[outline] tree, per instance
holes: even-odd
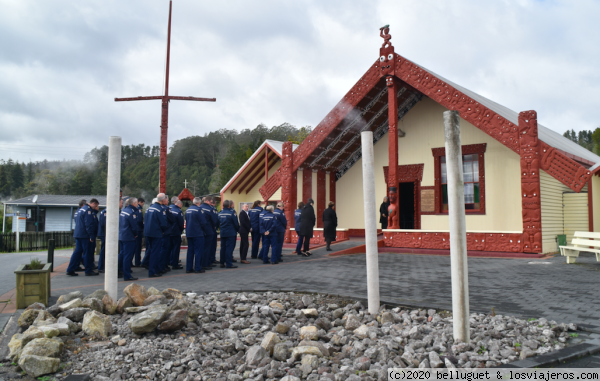
[[[11,181],[11,188],[14,189],[20,188],[22,189],[24,185],[24,177],[22,165],[17,162],[16,163],[12,168]]]

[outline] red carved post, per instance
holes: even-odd
[[[389,143],[389,173],[388,177],[389,197],[390,201],[388,223],[388,229],[399,229],[399,204],[397,196],[398,178],[398,134],[397,123],[398,119],[397,110],[397,83],[393,77],[387,77],[386,82],[388,89],[388,95]]]
[[[329,190],[330,188],[329,200],[333,202],[335,205],[336,201],[336,176],[335,172],[330,172],[329,175],[329,183],[330,185]]]
[[[312,196],[312,171],[310,168],[306,167],[303,170],[303,175],[302,196],[302,201],[306,204],[308,199],[313,197]]]
[[[542,249],[541,218],[540,185],[540,143],[538,138],[537,119],[537,114],[534,110],[530,111],[520,112],[518,120],[519,126],[519,137],[521,176],[522,200],[523,232],[523,248],[524,252],[533,253],[540,253]]]
[[[291,233],[289,228],[294,220],[295,203],[293,200],[293,194],[297,191],[293,187],[293,144],[290,142],[284,142],[282,150],[282,164],[280,169],[281,173],[282,195],[282,199],[284,206],[285,215],[288,222],[288,227],[285,234],[284,240],[285,244],[291,242]]]
[[[327,207],[326,192],[326,172],[320,169],[317,173],[317,228],[323,228],[323,213]]]

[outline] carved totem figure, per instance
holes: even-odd
[[[293,142],[284,142],[282,149],[282,163],[280,169],[281,175],[282,195],[282,199],[284,206],[285,215],[288,222],[288,227],[286,230],[284,238],[284,242],[287,243],[291,242],[291,232],[289,228],[294,220],[294,213],[296,201],[295,195],[296,190],[293,186]]]
[[[399,212],[397,202],[397,187],[390,187],[389,189],[388,196],[390,204],[388,208],[388,229],[399,229]]]

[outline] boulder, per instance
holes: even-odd
[[[23,334],[17,334],[13,335],[8,345],[9,351],[9,353],[8,357],[13,361],[15,361],[20,353],[24,346],[22,342]]]
[[[255,366],[259,364],[264,358],[268,357],[268,354],[266,350],[262,347],[258,345],[253,345],[255,346],[250,347],[246,353],[246,364],[249,365]]]
[[[183,298],[183,294],[179,290],[171,288],[168,288],[164,290],[163,289],[162,294],[168,299],[181,299]]]
[[[164,321],[158,326],[159,330],[166,332],[173,332],[181,329],[187,325],[187,310],[178,310],[169,314],[166,320]]]
[[[383,312],[377,319],[382,325],[388,323],[394,323],[394,318],[392,313],[385,311],[387,312]]]
[[[59,305],[59,310],[60,308],[61,312],[64,312],[68,310],[81,307],[83,301],[79,298],[75,299],[74,299],[66,303]]]
[[[274,346],[280,342],[280,340],[276,333],[271,332],[267,332],[263,339],[261,343],[261,347],[262,347],[270,354],[268,355],[272,355],[273,353]]]
[[[364,339],[368,337],[369,335],[369,327],[363,324],[358,328],[353,331],[354,335],[360,339]]]
[[[45,338],[45,336],[43,332],[38,328],[33,326],[31,326],[23,333],[22,340],[22,346],[23,348],[26,344],[35,339],[41,338]]]
[[[21,357],[29,355],[48,357],[60,358],[63,351],[64,343],[59,339],[38,338],[40,339],[35,339],[28,343],[23,349],[20,356]]]
[[[304,355],[314,355],[320,357],[324,356],[323,355],[319,348],[315,346],[298,346],[292,350],[292,357],[296,360],[300,358]]]
[[[294,376],[290,374],[289,374],[285,376],[279,381],[300,381],[302,380],[298,377]]]
[[[61,334],[59,330],[56,328],[49,326],[41,326],[43,327],[38,327],[45,335],[48,338],[50,338],[58,336]],[[67,326],[67,330],[68,332],[68,328]]]
[[[49,307],[46,311],[52,315],[52,316],[56,317],[61,313],[59,305],[55,304],[55,305]]]
[[[23,328],[27,328],[32,325],[35,320],[38,316],[40,312],[40,310],[32,309],[30,310],[25,310],[21,315],[18,320],[18,323],[19,327]]]
[[[126,308],[133,306],[131,299],[127,296],[120,298],[117,303],[117,307],[116,311],[118,314],[122,314]]]
[[[304,315],[309,318],[314,317],[312,318],[318,317],[318,313],[317,309],[313,308],[309,308],[311,309],[303,309],[301,310]]]
[[[112,325],[109,316],[105,315],[100,312],[96,311],[88,311],[85,315],[83,320],[82,329],[87,335],[93,335],[98,334],[103,337],[108,337],[112,332]]]
[[[169,311],[168,306],[164,305],[158,305],[137,315],[132,317],[128,322],[129,327],[134,333],[139,334],[150,332],[154,331],[159,324],[164,321]]]
[[[346,322],[344,328],[349,331],[353,331],[361,326],[361,322],[357,316],[351,314],[347,316]]]
[[[164,295],[160,294],[162,295],[154,295],[150,296],[145,300],[143,304],[144,306],[148,306],[157,301],[161,304],[167,304],[167,299]]]
[[[124,289],[125,296],[126,294],[135,306],[142,306],[145,299],[149,297],[149,296],[144,286],[140,285],[133,283],[129,285]]]
[[[74,322],[82,322],[83,319],[85,314],[91,310],[87,308],[75,308],[62,312],[59,316],[60,319],[60,317],[64,317]]]
[[[269,303],[270,308],[283,310],[284,308],[284,306],[279,302],[275,300],[274,300]]]
[[[290,329],[289,325],[286,324],[281,322],[278,322],[275,327],[275,331],[278,333],[282,334],[286,334],[289,330]]]
[[[78,291],[76,291],[63,295],[61,295],[58,299],[56,303],[56,305],[61,305],[71,301],[78,298],[83,299],[84,297],[82,292]]]
[[[103,310],[104,314],[110,315],[114,314],[117,308],[117,305],[110,295],[106,294],[102,299]]]
[[[83,301],[81,306],[85,308],[88,308],[94,311],[96,311],[102,313],[104,307],[102,302],[101,299],[93,298],[88,298]]]
[[[134,314],[142,312],[147,310],[150,309],[150,306],[141,306],[137,307],[128,307],[124,309],[124,312],[131,314]]]
[[[50,324],[55,324],[56,320],[50,313],[44,310],[40,310],[39,312],[38,310],[38,315],[34,321],[32,325],[37,326],[42,326]]]
[[[66,336],[70,334],[71,330],[70,326],[64,323],[56,323],[44,327],[40,327],[40,329],[45,328],[53,328],[59,331],[59,336]],[[44,333],[47,335],[46,331]]]
[[[26,308],[26,310],[32,310],[30,309],[39,310],[45,310],[46,308],[42,303],[36,302]]]
[[[46,374],[55,373],[58,369],[60,365],[60,359],[48,357],[31,355],[27,355],[20,358],[18,363],[21,368],[29,375],[36,378]]]
[[[79,329],[78,325],[69,319],[63,316],[62,316],[58,318],[57,324],[65,324],[68,326],[71,333],[75,333],[79,331]]]
[[[316,341],[307,340],[303,340],[298,344],[299,348],[301,346],[314,346],[318,348],[325,357],[328,357],[330,354],[329,350],[322,342]]]
[[[275,360],[282,361],[286,361],[290,356],[290,350],[288,344],[284,343],[279,343],[274,346],[273,351],[273,357]]]
[[[159,290],[154,287],[150,287],[147,291],[147,292],[150,296],[155,295],[163,295]]]
[[[102,300],[105,295],[109,295],[108,294],[105,290],[101,289],[94,291],[93,293],[85,297],[84,300],[91,299],[95,299]]]
[[[312,340],[318,340],[318,331],[316,326],[305,326],[300,329],[300,337],[303,341],[305,339]]]

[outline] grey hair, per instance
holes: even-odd
[[[180,199],[176,196],[173,196],[171,199],[171,203],[174,204]]]
[[[275,209],[274,208],[272,205],[268,205],[266,208],[266,210],[271,212]]]
[[[156,198],[158,202],[160,202],[166,199],[167,196],[163,193],[159,193]]]
[[[202,202],[202,198],[200,197],[194,197],[193,202],[194,206],[195,205]]]
[[[178,206],[183,206],[183,204],[181,200],[177,200],[177,202],[175,204]]]
[[[158,201],[157,197],[156,199],[155,197],[152,201],[152,204],[159,202]]]
[[[130,206],[131,205],[133,204],[133,203],[138,201],[139,200],[135,197],[131,197],[128,201]]]

